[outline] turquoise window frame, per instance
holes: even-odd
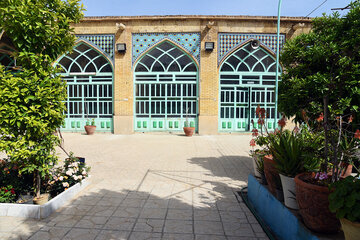
[[[134,121],[133,123],[135,132],[159,132],[157,131],[173,132],[182,131],[186,121],[187,120],[191,126],[195,127],[197,132],[198,127],[199,105],[199,68],[196,62],[189,53],[176,44],[168,40],[164,40],[153,46],[138,59],[135,63],[133,69],[134,88],[133,93],[134,99],[133,103]],[[177,114],[168,114],[168,109],[167,105],[170,100],[176,101],[180,101],[181,105],[186,101],[195,101],[195,113],[190,117],[186,117],[183,107],[181,107],[182,111]],[[166,93],[162,100],[154,101],[151,95],[142,97],[136,95],[137,86],[144,86],[147,84],[149,86],[148,91],[151,92],[152,86],[163,85]],[[183,84],[195,84],[196,87],[195,96],[188,97],[184,96],[183,87],[179,88],[181,89],[180,100],[172,100],[178,97],[171,97],[167,95],[169,84],[173,87],[177,89],[179,85],[186,86]],[[167,67],[160,62],[160,59],[175,49],[182,51],[182,56],[174,57]],[[149,115],[149,117],[140,117],[141,114],[137,114],[137,103],[141,103],[141,99],[146,106],[146,100],[149,104],[149,113],[144,115]],[[150,52],[155,49],[161,51],[160,46],[165,43],[169,44],[173,47],[157,57],[151,56]],[[151,104],[153,101],[155,104],[159,103],[160,107],[160,111],[165,111],[158,114],[152,113]],[[187,65],[182,68],[178,60],[185,56],[191,61]],[[149,57],[154,60],[150,68],[145,64],[141,62],[145,57]],[[164,71],[152,71],[157,61],[162,66]],[[178,66],[180,71],[169,71],[170,66],[176,63]],[[192,64],[195,66],[196,71],[190,72],[183,71]],[[142,65],[148,72],[136,72],[138,65]],[[184,80],[180,82],[175,81],[179,75]],[[161,75],[167,75],[168,81],[164,81]],[[155,115],[164,115],[164,117],[152,117]],[[152,77],[153,81],[146,81],[146,79]],[[164,102],[165,109],[163,110],[161,106]],[[171,117],[171,115],[177,115],[180,117]],[[141,78],[145,78],[142,82]],[[157,110],[155,106],[155,111]]]
[[[251,49],[251,41],[254,39],[250,39],[244,43],[227,55],[221,63],[219,69],[219,95],[218,128],[218,132],[248,132],[255,128],[260,129],[257,123],[258,119],[255,114],[256,107],[259,106],[266,109],[268,114],[266,125],[269,130],[274,130],[276,126],[275,121],[275,92],[276,60],[274,54],[262,44],[256,49]],[[247,55],[242,58],[236,54],[243,50]],[[234,65],[229,61],[233,57],[239,62]],[[256,62],[249,66],[251,56],[255,58]],[[263,64],[266,59],[271,59],[271,63],[267,65]],[[254,54],[259,51],[262,51],[259,57]],[[259,63],[263,71],[256,69]],[[243,66],[247,68],[247,71],[240,71]],[[228,67],[227,71],[222,71],[224,66]],[[229,99],[229,101],[223,101],[223,99]],[[254,126],[250,121],[253,120]],[[281,65],[279,68],[281,73]]]

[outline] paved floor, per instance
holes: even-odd
[[[107,239],[179,239],[183,240],[192,239],[218,240],[263,239],[267,238],[257,221],[242,201],[233,194],[246,184],[247,176],[252,168],[251,160],[248,156],[250,136],[238,135],[202,136],[187,137],[168,134],[136,134],[127,136],[104,134],[97,134],[93,136],[70,134],[64,134],[66,149],[73,151],[78,156],[85,156],[88,164],[92,167],[91,176],[92,184],[73,201],[44,220],[29,220],[6,217],[0,217],[0,239]]]

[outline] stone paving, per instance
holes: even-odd
[[[243,202],[234,193],[246,185],[247,176],[252,170],[252,162],[248,156],[250,135],[242,135],[194,136],[190,138],[173,134],[146,134],[122,135],[100,134],[89,136],[81,134],[68,133],[64,135],[66,149],[74,152],[76,156],[83,156],[91,167],[91,184],[75,199],[64,207],[44,220],[30,220],[0,216],[0,239],[76,239],[80,240],[121,239],[137,240],[146,239],[178,239],[215,240],[268,239],[259,224]],[[59,152],[60,157],[64,158],[64,154]]]

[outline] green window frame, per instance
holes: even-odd
[[[195,61],[183,50],[175,44],[169,41],[163,41],[152,48],[140,58],[134,67],[134,129],[141,132],[150,131],[182,131],[186,120],[189,121],[190,125],[197,129],[198,123],[198,68]]]
[[[251,121],[254,121],[254,127],[258,128],[256,113],[256,107],[259,106],[266,109],[267,115],[267,125],[268,129],[275,129],[275,87],[276,61],[274,55],[262,45],[257,48],[251,47],[251,40],[250,40],[238,48],[226,57],[220,66],[219,80],[219,123],[218,128],[220,132],[244,132],[251,131],[253,127]],[[279,72],[282,71],[280,66]]]
[[[97,127],[97,131],[104,132],[113,132],[113,69],[111,61],[108,57],[94,46],[84,41],[80,41],[73,49],[72,53],[68,53],[59,58],[55,65],[61,68],[60,74],[67,83],[67,91],[68,97],[66,103],[67,109],[65,122],[61,130],[75,132],[82,132],[87,121],[94,119]]]

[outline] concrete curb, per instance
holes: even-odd
[[[0,216],[7,216],[29,218],[33,218],[40,219],[48,217],[52,213],[63,206],[76,195],[91,183],[88,178],[81,182],[76,184],[49,201],[43,205],[22,204],[10,203],[0,203]]]
[[[303,226],[296,216],[280,202],[262,185],[256,180],[254,176],[249,175],[248,180],[248,199],[251,204],[257,213],[271,229],[278,239],[287,240],[291,239],[296,240],[301,240],[305,239],[310,240],[320,240]]]

